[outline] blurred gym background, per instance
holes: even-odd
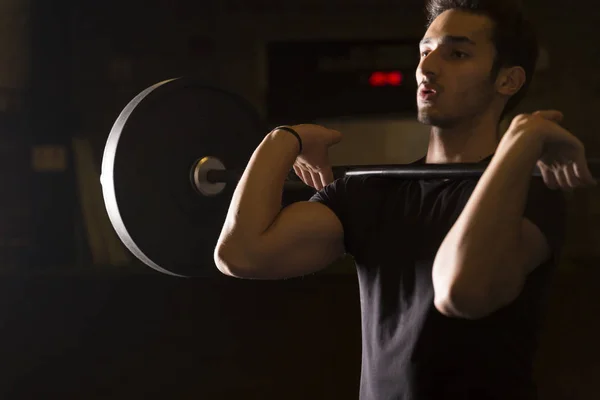
[[[48,398],[77,399],[355,399],[360,371],[360,316],[356,278],[347,259],[319,275],[280,282],[182,280],[158,274],[133,259],[115,237],[103,207],[99,178],[102,151],[110,128],[122,108],[141,90],[167,78],[194,75],[235,92],[250,100],[269,124],[315,121],[341,130],[346,137],[331,153],[333,164],[377,164],[411,162],[424,154],[428,130],[415,122],[415,69],[418,55],[417,43],[425,31],[424,0],[160,0],[147,1],[3,0],[0,4],[0,177],[3,181],[0,212],[0,396],[3,400]],[[569,235],[565,254],[555,280],[536,367],[541,399],[600,399],[599,291],[600,229],[600,191],[596,189],[569,194]],[[600,105],[600,51],[596,44],[600,15],[583,4],[568,8],[559,0],[527,0],[526,5],[538,29],[542,49],[536,77],[527,98],[513,114],[554,107],[565,113],[565,125],[585,142],[589,158],[599,157],[597,110]],[[198,252],[211,252],[215,243],[201,243]]]

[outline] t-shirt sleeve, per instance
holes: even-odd
[[[564,194],[559,190],[551,190],[546,186],[541,178],[533,178],[530,187],[524,213],[524,217],[537,226],[543,234],[548,242],[552,253],[552,259],[557,262],[562,250],[566,237],[566,200]]]
[[[314,194],[308,201],[322,203],[331,209],[339,219],[343,227],[344,233],[344,241],[345,251],[349,254],[355,256],[361,239],[358,236],[360,229],[357,225],[359,222],[356,217],[356,211],[353,205],[360,201],[359,196],[362,179],[350,176],[346,176],[336,180],[332,183]]]

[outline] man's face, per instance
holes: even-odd
[[[417,97],[419,121],[425,124],[445,128],[450,128],[481,114],[488,110],[495,95],[494,83],[490,79],[496,50],[491,40],[492,21],[486,17],[456,10],[451,10],[443,13],[434,20],[425,34],[420,46],[420,62],[416,72],[418,87]],[[422,92],[428,83],[436,93]]]

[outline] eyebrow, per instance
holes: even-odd
[[[477,45],[474,41],[469,38],[465,36],[459,36],[447,35],[442,37],[440,41],[441,44],[464,44],[464,43],[472,45]],[[419,44],[420,46],[425,45],[431,43],[434,39],[430,37],[426,38],[424,38]]]

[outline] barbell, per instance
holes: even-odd
[[[142,262],[157,271],[179,277],[211,277],[219,274],[213,259],[213,253],[235,188],[253,152],[269,130],[262,121],[257,111],[245,99],[231,92],[191,78],[176,78],[157,83],[142,91],[125,106],[113,125],[104,148],[101,170],[102,191],[106,210],[112,225],[120,239],[132,254]],[[409,179],[459,179],[478,178],[485,170],[486,164],[410,164],[406,165],[338,166],[333,168],[335,179],[350,175],[362,175]],[[284,185],[284,192],[296,192],[308,197],[315,190],[303,184],[291,171]],[[600,176],[600,163],[591,160],[589,166],[594,177]],[[539,177],[541,172],[536,168],[532,175]]]

